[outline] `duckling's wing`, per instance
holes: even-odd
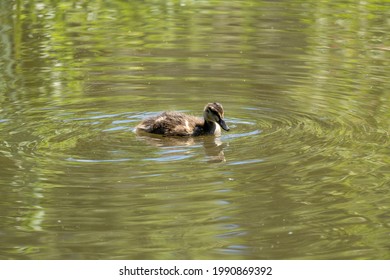
[[[160,119],[159,126],[161,126],[164,131],[163,135],[172,136],[188,136],[192,135],[196,126],[199,121],[196,117],[176,112],[167,112],[162,114]]]

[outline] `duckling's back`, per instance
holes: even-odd
[[[189,136],[193,135],[195,130],[197,126],[201,125],[204,121],[199,118],[178,112],[166,112],[154,117],[148,118],[143,121],[136,127],[137,131],[141,131],[149,133],[159,134],[167,136]]]

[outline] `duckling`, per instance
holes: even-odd
[[[159,115],[143,120],[136,128],[136,132],[145,132],[164,135],[165,136],[193,136],[208,135],[221,136],[221,126],[225,131],[229,131],[230,129],[223,119],[224,113],[222,105],[216,102],[214,103],[209,103],[205,106],[203,114],[203,119],[193,116],[178,112],[165,112]]]

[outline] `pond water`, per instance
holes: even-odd
[[[155,1],[18,0],[0,2],[0,259],[390,259],[390,40],[390,7],[388,1],[365,0],[209,1]],[[204,104],[216,101],[224,104],[226,123],[232,128],[220,137],[178,138],[151,137],[134,133],[135,126],[144,118],[170,109],[201,116]]]

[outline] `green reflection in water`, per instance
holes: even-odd
[[[1,238],[0,257],[6,259],[288,259],[389,259],[389,152],[389,34],[388,5],[385,1],[207,1],[24,1],[0,2],[0,136]],[[180,110],[200,115],[204,104],[211,101],[222,101],[231,131],[218,139],[203,138],[186,140],[140,137],[133,133],[134,126],[144,117],[166,110]]]

